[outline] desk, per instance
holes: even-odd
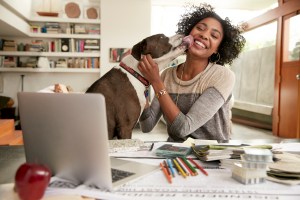
[[[185,178],[177,176],[173,179],[173,183],[169,184],[161,171],[157,171],[150,175],[125,185],[117,190],[115,194],[121,195],[126,199],[141,199],[145,200],[164,199],[241,199],[279,199],[300,200],[300,185],[290,186],[267,181],[266,183],[250,185],[244,185],[236,181],[231,178],[231,171],[227,169],[206,169],[210,176],[205,176],[201,173],[197,176]],[[24,150],[22,146],[2,146],[0,149],[0,170],[1,168],[0,181],[1,184],[6,183],[13,182],[15,172],[18,166],[25,161],[24,154]],[[158,159],[135,159],[139,162],[158,164],[162,160]],[[265,140],[251,140],[250,143],[255,144],[261,144],[272,143],[275,141]],[[282,140],[279,142],[299,142],[299,140]],[[231,141],[234,143],[240,142],[247,143],[247,141]]]

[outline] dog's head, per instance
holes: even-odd
[[[131,55],[137,60],[140,60],[142,55],[151,54],[152,57],[154,58],[158,58],[166,54],[170,51],[173,46],[169,42],[169,38],[163,34],[158,34],[147,37],[140,42],[133,46]]]
[[[185,37],[181,35],[177,34],[171,37],[168,37],[163,34],[157,34],[148,37],[144,39],[140,42],[133,46],[132,50],[131,51],[131,55],[138,61],[141,59],[142,55],[150,54],[154,59],[159,66],[160,70],[161,70],[167,66],[172,60],[184,53],[186,49],[190,46],[193,40],[190,35]]]

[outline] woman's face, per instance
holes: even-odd
[[[190,53],[202,58],[206,58],[208,59],[212,54],[217,52],[220,44],[223,38],[223,30],[222,26],[220,22],[214,18],[210,17],[208,17],[198,22],[193,28],[189,34],[193,36],[194,40],[194,41],[193,45],[189,48],[188,53]]]

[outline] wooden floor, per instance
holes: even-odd
[[[21,145],[23,144],[22,131],[18,130],[15,130],[15,126],[14,121],[13,119],[0,119],[0,145]]]

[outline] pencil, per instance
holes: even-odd
[[[204,175],[208,176],[208,174],[200,165],[190,158],[188,158],[190,162],[191,161],[203,174],[206,174]]]
[[[152,151],[154,146],[154,143],[152,143],[149,149],[149,151]]]
[[[192,170],[191,171],[190,173],[193,175],[198,175],[197,171],[194,169],[194,168],[188,161],[185,157],[183,157],[181,158],[186,165],[187,165],[188,169]]]
[[[189,173],[185,166],[183,165],[181,160],[177,157],[176,158],[177,161],[179,166],[180,166],[187,176],[189,176]]]
[[[163,171],[163,172],[165,175],[169,183],[172,183],[172,178],[168,173],[165,167],[164,167],[162,163],[160,163],[161,168]]]
[[[170,159],[167,159],[167,162],[168,164],[173,177],[175,177],[175,174],[174,169],[172,165],[172,163]]]
[[[194,174],[191,170],[186,164],[181,157],[178,157],[178,161],[180,161],[180,162],[184,168],[185,170],[186,168],[186,171],[189,171],[187,172],[193,176],[194,176]]]
[[[168,166],[168,165],[165,160],[163,162],[166,169],[169,175],[171,175],[171,172]]]
[[[176,160],[177,159],[173,159],[173,161],[177,169],[185,179],[187,175],[185,173],[182,168],[181,168]]]

